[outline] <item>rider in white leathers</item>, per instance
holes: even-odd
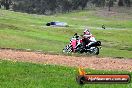
[[[97,41],[96,40],[94,36],[90,33],[89,29],[85,29],[84,32],[83,36],[85,44],[84,42],[84,45],[88,47],[93,43]]]

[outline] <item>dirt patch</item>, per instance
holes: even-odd
[[[71,56],[55,55],[51,55],[38,52],[33,52],[23,51],[13,50],[1,49],[0,52],[0,59],[9,60],[20,61],[36,63],[49,64],[61,65],[65,66],[69,66],[76,67],[83,66],[85,68],[89,68],[99,70],[121,70],[132,71],[132,59],[120,59],[114,58],[116,59],[110,58],[98,58],[94,56],[90,57],[79,57]]]

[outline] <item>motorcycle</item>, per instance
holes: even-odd
[[[63,50],[64,53],[72,53],[70,52],[79,53],[86,53],[94,55],[98,55],[99,53],[99,51],[101,47],[101,42],[99,41],[94,42],[90,45],[87,44],[85,47],[83,39],[79,38],[73,38],[70,40],[70,44],[66,45],[64,49]]]

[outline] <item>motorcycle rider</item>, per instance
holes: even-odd
[[[96,40],[94,36],[92,35],[88,28],[84,30],[83,37],[83,44],[84,48],[90,48],[90,45],[95,42],[96,42]]]
[[[79,37],[79,36],[76,32],[72,38],[71,37],[70,44],[72,44],[73,50],[75,53],[76,47],[78,45]]]
[[[72,40],[73,39],[74,39],[78,40],[79,38],[79,36],[76,32],[72,38],[71,37],[70,44]]]
[[[76,32],[73,37],[74,38],[78,39],[79,37],[79,36]]]

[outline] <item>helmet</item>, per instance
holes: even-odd
[[[89,30],[90,29],[85,29],[84,32],[84,34],[89,35],[91,34]]]
[[[73,37],[75,38],[79,38],[79,36],[76,32]]]
[[[75,33],[74,36],[77,36],[79,34]]]

